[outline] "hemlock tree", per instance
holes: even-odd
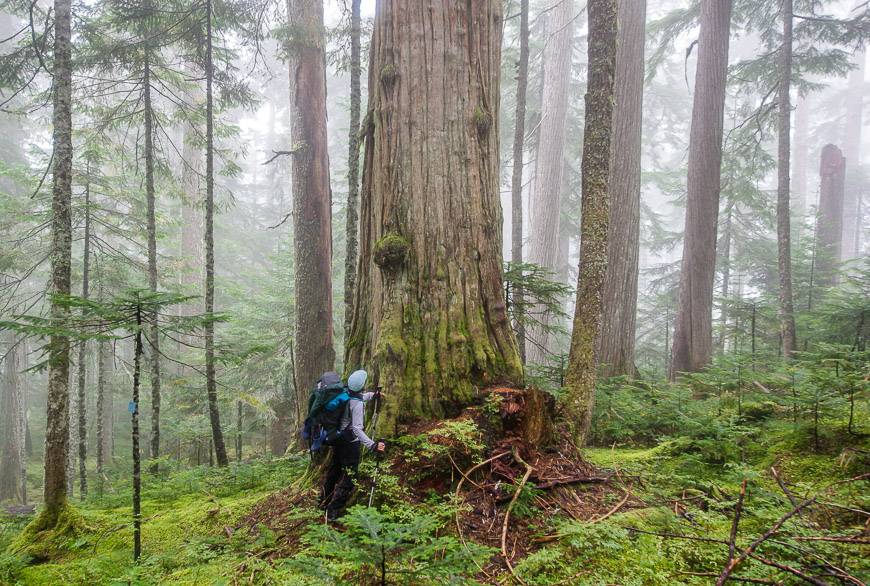
[[[602,292],[607,268],[608,232],[610,205],[608,184],[610,173],[611,139],[614,107],[614,82],[617,54],[617,0],[589,0],[587,7],[589,22],[588,53],[589,57],[582,167],[581,250],[575,313],[565,385],[566,389],[565,398],[568,420],[573,422],[573,438],[576,447],[584,446],[590,430],[595,396],[596,368],[595,352],[600,330]]]
[[[291,114],[293,220],[295,263],[296,323],[295,330],[295,375],[298,405],[306,403],[309,391],[322,373],[333,368],[334,362],[331,271],[332,249],[331,224],[331,199],[328,150],[323,19],[323,2],[319,0],[288,0],[288,17],[290,25],[290,37],[288,41]]]
[[[716,243],[720,188],[725,92],[728,58],[731,10],[732,0],[702,0],[700,7],[700,28],[689,151],[686,212],[678,307],[675,326],[670,377],[674,378],[678,372],[693,372],[701,369],[710,362],[712,354],[712,309],[716,254]]]
[[[608,227],[608,260],[602,299],[602,317],[598,359],[603,376],[635,375],[634,354],[639,262],[640,226],[641,152],[646,0],[626,0],[618,4],[618,42],[614,93],[615,97],[610,164],[611,172],[609,186],[612,223]]]
[[[52,296],[49,314],[55,323],[64,323],[69,313],[68,307],[57,299],[70,295],[71,256],[71,239],[72,160],[73,156],[71,110],[72,79],[71,0],[54,0],[53,120],[53,178],[51,223],[52,231],[50,292]],[[70,345],[68,337],[55,332],[50,338],[48,345],[48,386],[44,464],[43,510],[33,524],[35,530],[49,529],[55,526],[67,505],[65,464],[69,437],[69,385]]]
[[[517,66],[517,79],[516,104],[511,186],[511,262],[517,265],[523,264],[523,180],[526,98],[528,83],[529,51],[529,0],[520,0],[520,29],[519,33],[520,47],[519,60]],[[515,330],[521,359],[525,362],[526,354],[526,335],[524,323],[520,320],[515,323]],[[522,287],[517,287],[514,292],[514,303],[520,306],[524,305],[524,295]]]
[[[843,206],[842,241],[840,255],[841,261],[848,261],[859,257],[859,244],[860,220],[858,216],[861,185],[861,153],[865,84],[866,52],[862,50],[855,55],[855,68],[850,72],[846,109],[846,115],[844,119],[844,137],[843,146],[847,164]]]
[[[780,51],[780,77],[777,100],[778,114],[778,162],[777,207],[776,206],[780,305],[779,310],[783,356],[790,357],[797,349],[796,332],[792,288],[790,207],[791,115],[791,96],[793,53],[793,0],[782,0],[783,39]]]
[[[531,204],[529,261],[555,273],[561,269],[560,250],[560,232],[561,194],[563,186],[565,131],[569,99],[572,47],[576,14],[573,0],[554,0],[549,3],[552,10],[548,25],[548,35],[543,53],[543,79],[541,120],[539,124],[540,141],[537,147],[535,181]],[[528,363],[544,364],[548,361],[550,348],[548,328],[529,328],[527,338],[530,343],[527,353]],[[539,319],[546,327],[550,316],[543,314]]]
[[[461,2],[434,0],[425,11],[399,0],[378,1],[371,47],[368,111],[364,121],[365,151],[361,199],[360,266],[345,364],[370,366],[377,382],[388,390],[379,425],[382,432],[393,432],[398,418],[439,417],[454,413],[471,400],[476,386],[522,380],[522,366],[503,297],[502,222],[498,182],[498,116],[502,1],[496,0]],[[398,48],[424,43],[418,50],[406,51]]]
[[[20,374],[24,342],[11,331],[6,331],[0,338],[5,343],[0,348],[2,375],[0,379],[0,427],[2,433],[0,437],[0,490],[0,501],[10,500],[26,504],[26,488],[25,419],[24,392],[22,387]]]

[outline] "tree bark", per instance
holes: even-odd
[[[139,402],[141,365],[143,350],[142,336],[143,320],[141,304],[136,306],[136,324],[134,354],[134,362],[132,396],[131,423],[132,454],[133,470],[132,502],[133,510],[133,530],[134,546],[133,555],[134,561],[138,561],[141,553],[141,464],[139,420]]]
[[[735,204],[733,199],[729,198],[726,205],[726,215],[723,238],[722,267],[722,304],[720,312],[720,323],[719,350],[720,354],[724,354],[726,348],[729,300],[729,296],[731,273],[732,244],[733,240],[733,217]]]
[[[350,114],[348,149],[348,187],[346,233],[346,248],[344,298],[345,311],[344,328],[346,339],[350,330],[353,301],[353,293],[355,288],[358,257],[359,213],[359,168],[361,93],[361,27],[360,0],[351,0],[351,11]]]
[[[334,363],[331,270],[332,250],[331,223],[331,197],[329,174],[323,23],[323,4],[321,0],[288,0],[288,14],[292,35],[289,45],[289,70],[291,105],[292,172],[296,307],[295,348],[297,402],[305,404],[310,390],[323,372],[332,370]]]
[[[844,200],[844,190],[847,162],[839,148],[831,143],[822,148],[820,167],[820,193],[816,226],[814,266],[814,284],[823,287],[829,287],[837,283],[837,270],[841,256],[842,232]]]
[[[87,361],[87,341],[80,341],[78,345],[77,388],[77,423],[78,427],[77,440],[80,499],[84,500],[87,495],[87,471],[86,467],[87,453],[87,403],[86,399]],[[85,186],[85,214],[83,252],[82,287],[81,295],[83,299],[89,299],[90,279],[90,250],[91,228],[89,163]]]
[[[213,86],[214,71],[213,56],[213,40],[212,36],[213,18],[212,0],[206,0],[206,88],[206,195],[205,218],[205,314],[210,318],[214,312],[214,131]],[[229,465],[221,427],[216,385],[214,338],[214,323],[209,318],[205,325],[204,337],[206,369],[206,388],[212,437],[218,464],[223,467]]]
[[[595,397],[596,367],[595,353],[600,331],[602,295],[608,260],[608,243],[610,203],[609,186],[612,130],[614,109],[614,80],[616,72],[617,46],[617,0],[589,0],[587,7],[589,22],[588,53],[589,57],[582,164],[581,249],[576,303],[568,366],[565,383],[568,420],[573,422],[573,438],[576,447],[584,446],[590,430]]]
[[[727,75],[732,0],[701,0],[700,30],[689,151],[686,212],[683,251],[681,266],[679,301],[676,318],[670,374],[672,380],[679,372],[693,372],[704,368],[710,361],[712,353],[712,309],[716,254],[717,224],[719,207],[725,90]]]
[[[792,290],[791,265],[790,192],[790,153],[791,107],[792,50],[793,0],[782,0],[783,22],[783,41],[781,53],[781,75],[778,94],[778,177],[777,200],[777,228],[780,307],[779,311],[781,336],[784,356],[790,357],[797,349]]]
[[[794,151],[793,170],[792,195],[793,211],[792,215],[797,224],[795,231],[797,238],[801,236],[806,218],[809,197],[808,182],[809,130],[809,113],[810,105],[808,96],[799,96],[795,110],[795,123],[793,153]]]
[[[862,50],[856,55],[857,67],[850,73],[843,147],[847,165],[846,182],[843,202],[842,243],[840,247],[840,259],[845,262],[858,257],[858,249],[857,242],[860,223],[855,221],[858,217],[858,203],[861,187],[861,152],[864,100],[866,53]]]
[[[523,262],[523,180],[526,101],[528,82],[529,48],[529,0],[520,0],[520,30],[519,34],[520,46],[519,61],[517,65],[517,83],[511,191],[512,195],[511,202],[511,259],[513,263],[519,264]],[[517,320],[514,327],[517,339],[520,358],[525,364],[526,356],[526,339],[525,325],[521,320]],[[513,300],[519,311],[524,311],[524,292],[522,286],[516,286],[513,292]]]
[[[66,296],[70,295],[71,246],[72,142],[71,99],[72,87],[71,0],[54,0],[53,137],[54,154],[53,161],[52,229],[50,293],[55,296]],[[67,503],[65,462],[69,447],[69,385],[70,343],[67,337],[56,334],[50,337],[48,348],[49,364],[44,465],[44,508],[39,527],[49,528],[54,526]],[[51,319],[58,324],[64,323],[68,315],[68,306],[52,297],[50,308]]]
[[[151,87],[151,69],[149,56],[146,52],[144,64],[143,89],[144,145],[147,218],[148,280],[150,292],[156,293],[158,289],[157,244],[156,215],[156,197],[154,179],[153,113]],[[151,423],[150,456],[155,461],[160,455],[160,405],[161,395],[159,333],[156,310],[149,318],[149,328],[148,337],[151,377]],[[158,470],[158,463],[151,463],[150,471],[155,474]]]
[[[542,139],[538,141],[535,184],[531,205],[530,234],[530,261],[554,272],[559,270],[559,236],[561,205],[561,190],[563,183],[565,132],[570,84],[572,45],[575,27],[576,13],[573,0],[556,0],[550,3],[552,7],[551,17],[548,22],[550,32],[543,52],[544,74],[542,102],[543,108],[539,131]],[[541,364],[548,362],[550,346],[548,333],[543,328],[533,327],[526,334],[531,343],[527,350],[527,362]],[[534,308],[533,312],[540,315],[539,321],[548,325],[551,317],[541,308]]]
[[[378,424],[382,432],[393,433],[397,421],[419,417],[439,418],[456,412],[471,400],[477,387],[498,382],[520,382],[522,367],[503,297],[502,220],[498,182],[499,75],[502,10],[500,0],[461,2],[434,0],[425,11],[413,0],[379,0],[372,43],[361,206],[360,269],[346,365],[371,365],[375,380],[389,390]]]
[[[107,429],[106,420],[107,403],[106,398],[106,385],[108,345],[105,340],[100,340],[98,344],[97,367],[96,427],[96,467],[98,482],[101,487],[107,455],[111,452],[107,445],[107,434],[111,432]]]
[[[12,331],[6,331],[1,335],[5,344],[0,347],[3,357],[3,375],[0,381],[0,415],[2,419],[2,436],[0,436],[0,486],[0,501],[8,500],[26,503],[25,482],[25,458],[24,447],[25,439],[24,396],[19,373],[21,369],[20,356],[20,348],[23,344],[23,340],[19,340]]]
[[[602,320],[598,360],[603,376],[634,375],[637,371],[634,362],[635,337],[639,260],[642,113],[645,62],[644,57],[646,0],[624,0],[618,4],[618,43],[614,94],[615,100],[610,165],[611,172],[609,186],[611,208],[608,239],[608,260],[602,300]]]

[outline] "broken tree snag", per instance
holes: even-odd
[[[537,445],[546,445],[552,442],[555,435],[552,423],[554,419],[555,402],[552,396],[535,388],[520,389],[508,388],[495,388],[488,391],[490,395],[499,397],[500,401],[499,415],[505,435],[516,435],[530,444]]]
[[[503,297],[502,218],[499,189],[498,98],[503,3],[498,0],[453,1],[433,0],[421,11],[417,2],[379,0],[375,18],[369,73],[369,109],[361,131],[365,144],[360,208],[359,269],[346,347],[348,368],[366,367],[386,392],[378,433],[392,434],[398,423],[454,417],[474,401],[482,388],[495,384],[516,384],[522,380],[522,366]]]
[[[841,235],[842,231],[845,175],[846,161],[840,149],[831,143],[822,148],[820,164],[820,190],[817,222],[816,228],[815,267],[815,279],[818,284],[824,287],[836,284],[836,268],[841,255]]]

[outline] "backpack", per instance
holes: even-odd
[[[325,445],[330,446],[336,444],[341,436],[339,427],[346,410],[351,393],[341,380],[338,374],[334,372],[326,372],[319,379],[316,386],[310,393],[307,414],[302,431],[303,439],[309,443],[309,452],[317,452]]]

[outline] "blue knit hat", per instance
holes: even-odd
[[[368,373],[364,370],[357,370],[350,375],[348,379],[348,387],[351,391],[355,392],[359,392],[363,390],[366,384],[368,377]]]

